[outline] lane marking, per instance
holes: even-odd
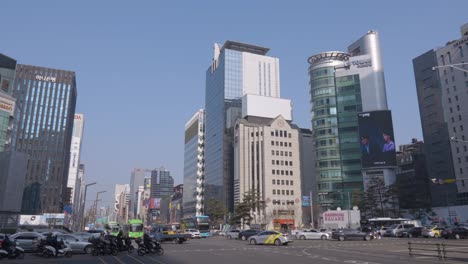
[[[141,264],[145,264],[146,263],[142,262],[139,260],[130,255],[125,255],[133,259],[139,263]]]
[[[102,263],[107,264],[106,260],[105,262],[101,257],[98,257],[98,258]]]
[[[113,256],[119,263],[124,264],[126,264],[120,260],[120,259],[115,256]]]
[[[166,263],[155,259],[155,258],[148,256],[146,256],[155,262],[161,264],[166,264]]]

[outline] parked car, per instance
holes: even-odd
[[[191,234],[192,238],[196,238],[200,239],[201,237],[199,230],[191,229],[187,229],[186,232],[190,234]]]
[[[15,240],[17,245],[18,246],[22,248],[26,251],[33,252],[37,251],[41,239],[45,239],[45,237],[39,233],[35,232],[21,232],[11,235],[10,238],[11,240]]]
[[[400,237],[408,237],[406,238],[418,237],[422,236],[422,233],[423,227],[413,227],[406,229],[399,232],[398,232],[397,236]]]
[[[249,239],[249,244],[254,245],[260,244],[264,245],[273,244],[277,246],[286,245],[291,242],[288,238],[287,235],[276,231],[263,231],[256,235],[251,236]]]
[[[422,231],[422,236],[428,238],[438,238],[442,236],[442,232],[445,228],[440,227],[436,226],[435,226],[428,228],[424,228]]]
[[[73,252],[74,253],[80,253],[91,254],[93,250],[93,244],[89,242],[86,242],[82,241],[77,237],[73,235],[69,234],[58,234],[57,237],[58,240],[62,240],[67,244],[69,245]]]
[[[363,232],[358,230],[352,229],[341,229],[332,233],[332,238],[340,241],[349,240],[363,240],[367,241],[371,240],[371,233],[367,232]]]
[[[317,230],[313,229],[306,229],[299,232],[295,234],[296,239],[302,239],[300,240],[311,239],[319,239],[324,240],[329,239],[330,235],[327,233],[321,232]]]
[[[229,239],[238,239],[240,231],[241,230],[235,229],[233,230],[229,230],[231,231],[226,232],[226,238]]]
[[[402,231],[409,228],[414,227],[414,224],[395,224],[391,226],[385,231],[385,232],[383,236],[396,237],[398,232]]]
[[[445,229],[442,233],[442,236],[447,239],[450,238],[461,239],[468,238],[468,227],[464,226],[460,226],[448,229],[450,228]]]
[[[250,229],[248,230],[244,230],[239,232],[238,237],[239,238],[244,241],[248,239],[250,237],[254,235],[260,234],[261,230],[255,229]]]

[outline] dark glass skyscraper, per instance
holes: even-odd
[[[16,104],[18,108],[15,114],[15,123],[13,137],[13,149],[28,154],[29,160],[27,171],[26,184],[23,195],[22,214],[58,213],[62,211],[66,192],[70,155],[70,149],[77,94],[75,72],[18,64],[14,86],[14,96],[17,100]]]

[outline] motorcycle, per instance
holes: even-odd
[[[131,254],[134,250],[134,248],[131,242],[131,240],[132,239],[128,238],[123,239],[122,237],[117,237],[116,240],[117,247],[120,252],[125,251],[126,251]]]
[[[91,254],[94,256],[103,255],[108,255],[110,254],[114,256],[118,255],[119,250],[118,249],[117,245],[114,239],[107,239],[104,241],[98,238],[88,240],[93,244],[93,250]]]
[[[47,258],[52,257],[60,257],[64,256],[68,258],[72,258],[72,250],[67,244],[62,241],[58,242],[58,244],[55,248],[51,243],[49,243],[46,241],[41,241],[41,244],[39,248],[42,252],[42,255]]]
[[[136,241],[138,245],[138,249],[137,251],[138,255],[143,256],[146,254],[151,254],[162,255],[164,254],[164,250],[161,245],[159,241],[153,240],[147,245],[145,245],[144,241],[140,239],[137,239]]]
[[[24,251],[21,247],[15,246],[11,246],[11,249],[9,254],[8,251],[4,249],[0,249],[0,259],[4,258],[15,259],[23,259],[24,257]]]
[[[371,232],[370,233],[371,239],[381,239],[381,236],[379,232],[373,231]]]

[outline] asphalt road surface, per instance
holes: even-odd
[[[162,243],[165,250],[164,256],[148,255],[141,257],[134,252],[133,254],[121,253],[117,256],[103,256],[95,257],[88,255],[80,255],[76,254],[71,258],[54,258],[48,259],[29,254],[22,260],[0,260],[0,263],[65,263],[69,264],[77,263],[121,264],[125,263],[144,264],[150,263],[154,264],[217,263],[227,264],[231,263],[242,264],[280,263],[285,264],[300,263],[361,264],[428,263],[468,263],[468,240],[422,239],[407,239],[385,238],[380,240],[364,241],[345,241],[341,242],[334,240],[325,241],[317,240],[297,240],[286,246],[277,246],[249,245],[247,241],[231,240],[219,237],[191,240],[183,244]],[[414,250],[413,253],[422,255],[409,256],[408,247],[408,241],[414,243],[413,248],[436,250],[435,244],[442,243],[447,244],[447,260],[443,262],[437,258],[437,251],[428,251]]]

